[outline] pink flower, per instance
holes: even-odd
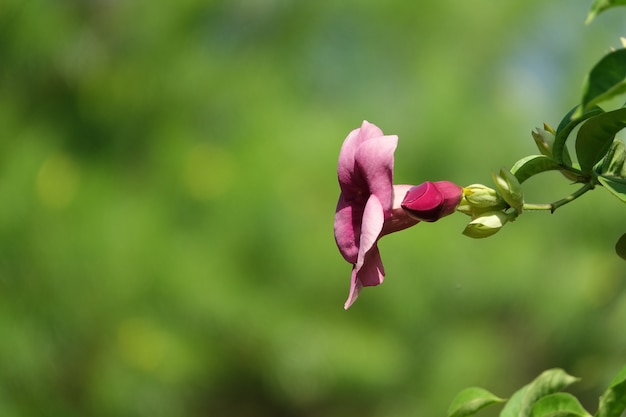
[[[401,203],[411,185],[393,185],[394,152],[399,138],[395,135],[385,136],[377,126],[364,121],[361,127],[352,131],[345,139],[340,152],[338,164],[338,176],[341,192],[337,206],[334,225],[335,239],[340,252],[347,261],[353,264],[349,295],[343,308],[348,309],[357,298],[362,287],[380,285],[384,278],[384,270],[376,241],[386,234],[398,231],[417,224],[418,220],[409,216],[401,207]]]

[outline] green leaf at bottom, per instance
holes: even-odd
[[[602,394],[598,411],[595,417],[620,417],[626,408],[626,367],[624,367],[613,380],[607,390]]]
[[[575,397],[569,393],[559,392],[544,397],[538,400],[533,406],[530,416],[533,417],[591,417],[591,415],[586,411]]]
[[[472,388],[467,388],[460,392],[454,399],[448,410],[448,417],[464,417],[471,416],[481,409],[492,404],[504,402],[505,400],[496,396],[487,390],[477,387],[470,387]]]

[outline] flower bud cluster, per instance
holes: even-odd
[[[507,223],[514,220],[523,211],[523,192],[520,184],[514,175],[503,168],[498,174],[492,174],[496,190],[481,184],[473,184],[463,189],[463,196],[457,210],[473,218],[462,233],[467,236],[474,238],[485,238],[495,234]],[[514,209],[506,212],[510,208]]]

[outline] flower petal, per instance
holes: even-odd
[[[361,231],[358,243],[357,244],[359,248],[356,266],[358,271],[364,264],[366,255],[375,245],[383,228],[385,217],[383,207],[377,197],[372,194],[367,201],[363,214],[361,225]]]
[[[335,240],[339,250],[346,261],[353,264],[357,262],[358,252],[359,251],[357,243],[361,233],[361,224],[365,203],[361,204],[356,204],[346,201],[344,193],[341,192],[337,206],[334,223],[334,230]]]
[[[398,137],[396,135],[373,138],[363,143],[358,149],[355,156],[357,171],[365,180],[370,193],[376,196],[382,204],[386,212],[391,209],[393,198],[393,182],[394,152],[397,146]]]
[[[360,269],[357,268],[357,280],[364,286],[373,286],[380,285],[384,279],[384,269],[378,246],[374,245],[370,251],[369,250],[365,257],[365,261]]]
[[[412,185],[394,185],[393,188],[394,196],[391,214],[385,221],[381,236],[402,230],[415,225],[420,221],[410,216],[401,206],[402,203],[409,189],[413,187]]]
[[[353,130],[347,136],[342,145],[339,156],[338,165],[338,179],[343,191],[345,187],[353,186],[355,181],[354,175],[356,158],[355,156],[360,145],[371,138],[383,136],[382,130],[376,126],[364,120],[361,127]]]
[[[384,270],[378,247],[375,245],[366,255],[365,261],[362,267],[358,270],[355,265],[352,271],[349,295],[344,305],[344,309],[348,309],[358,297],[361,290],[364,286],[373,286],[381,284],[384,279]]]
[[[363,286],[357,277],[357,272],[355,267],[353,267],[351,277],[349,295],[344,305],[344,309],[346,310],[356,301]]]

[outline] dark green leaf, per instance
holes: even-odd
[[[533,417],[592,417],[582,406],[578,400],[572,395],[568,393],[559,392],[544,397],[538,400],[533,406],[530,416]]]
[[[448,417],[462,417],[471,416],[481,409],[492,404],[503,402],[506,401],[498,397],[484,389],[476,387],[472,387],[463,390],[455,397],[450,406],[448,412]]]
[[[520,183],[522,183],[531,177],[542,172],[553,170],[559,170],[561,167],[554,159],[543,155],[533,155],[524,158],[516,162],[511,171]]]
[[[595,164],[603,158],[608,151],[614,139],[616,134],[626,126],[626,108],[620,109],[600,114],[591,118],[583,124],[578,132],[576,140],[576,153],[581,169],[584,174],[590,174]]]
[[[586,23],[590,23],[597,15],[603,11],[615,6],[626,5],[626,0],[595,0],[587,16]]]
[[[599,176],[598,179],[601,184],[610,192],[622,201],[626,203],[626,179],[621,177]]]
[[[598,411],[595,417],[620,417],[626,408],[626,368],[624,366],[612,381],[609,386],[609,388],[602,394]],[[625,240],[623,235],[618,243]],[[622,248],[626,245],[626,241],[622,243]]]
[[[581,104],[574,114],[574,118],[580,116],[583,112],[600,103],[615,97],[626,92],[626,49],[622,48],[611,52],[603,57],[592,69],[585,79]]]
[[[575,107],[566,114],[560,123],[556,131],[555,140],[552,151],[553,157],[558,163],[571,166],[571,160],[567,149],[565,146],[567,140],[570,134],[575,127],[584,121],[590,118],[605,112],[599,107],[595,107],[586,112],[578,118],[573,118],[573,115],[577,108]]]

